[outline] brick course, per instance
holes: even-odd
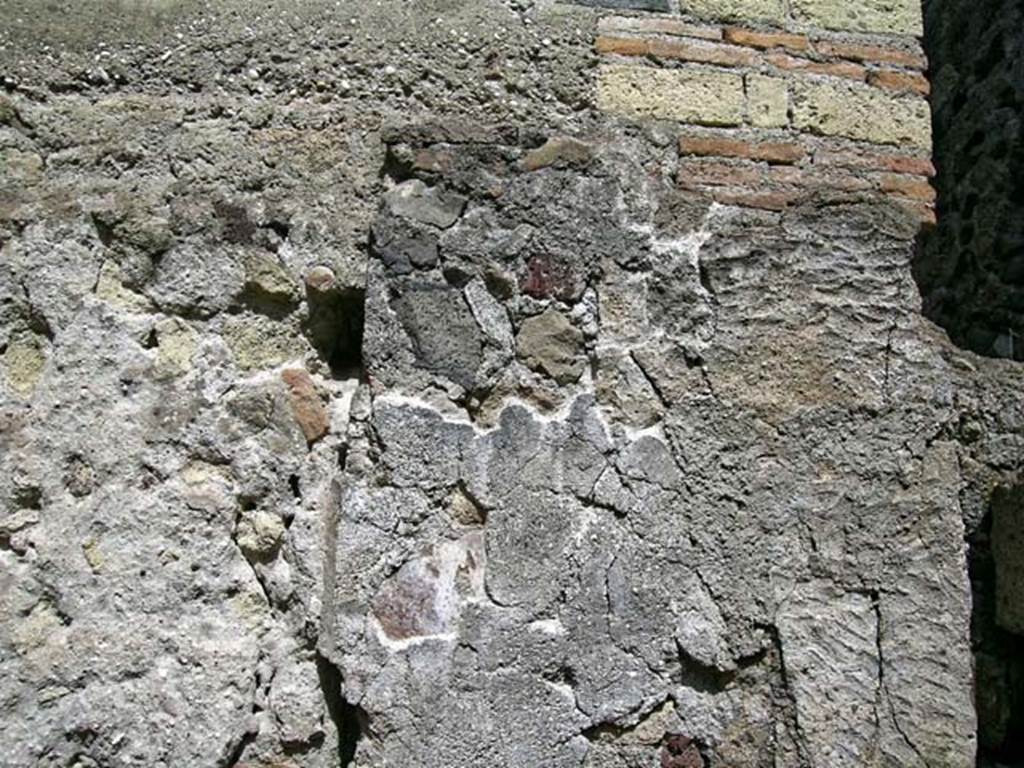
[[[726,41],[738,45],[743,45],[761,49],[780,48],[786,48],[799,51],[807,50],[810,46],[808,38],[803,35],[779,32],[762,32],[736,27],[726,27],[723,32],[723,36]]]
[[[723,27],[670,16],[606,16],[600,20],[595,50],[606,59],[598,71],[597,104],[602,110],[628,118],[670,120],[680,123],[678,184],[682,187],[709,195],[720,202],[779,210],[798,202],[826,200],[830,194],[861,199],[885,197],[913,210],[924,222],[933,218],[934,193],[928,181],[935,171],[926,155],[931,146],[928,78],[921,72],[928,64],[914,35],[921,17],[915,0],[789,0],[789,15],[778,0],[681,0],[680,11],[687,17],[722,21]],[[889,36],[883,44],[864,32],[882,32]]]
[[[844,58],[873,63],[885,63],[923,70],[927,68],[927,60],[923,53],[906,51],[901,49],[855,43],[848,43],[840,41],[817,40],[814,45],[814,50],[823,55]]]
[[[784,53],[768,53],[765,57],[766,62],[780,70],[841,77],[863,82],[866,78],[867,70],[862,66],[848,61],[826,62],[821,62],[799,57],[790,56]]]
[[[762,160],[777,164],[789,164],[797,162],[806,156],[806,150],[801,145],[791,142],[750,141],[725,137],[701,136],[682,136],[679,140],[679,149],[681,154],[740,158]]]
[[[900,91],[907,91],[925,95],[930,94],[930,84],[926,77],[919,73],[894,70],[877,70],[870,73],[868,77],[869,84],[883,88]]]

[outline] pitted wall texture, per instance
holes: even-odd
[[[929,137],[918,10],[913,3],[749,2],[261,2],[93,2],[74,7],[0,0],[0,170],[0,766],[397,766],[780,767],[973,766],[976,744],[964,530],[977,527],[995,487],[1019,472],[1024,416],[1021,369],[958,350],[923,316],[910,268],[917,235],[931,220]]]

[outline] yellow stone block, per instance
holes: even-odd
[[[747,76],[747,84],[748,114],[751,124],[757,127],[768,128],[785,127],[788,123],[788,112],[789,104],[787,83],[785,79],[753,74]]]
[[[931,151],[931,119],[927,101],[922,98],[897,97],[890,92],[868,86],[852,84],[837,85],[814,82],[797,82],[792,85],[794,126],[801,130],[829,136],[840,136],[856,140],[901,146]]]
[[[681,0],[681,9],[683,13],[702,18],[742,22],[746,21],[770,23],[781,26],[785,20],[784,0]]]
[[[630,117],[664,119],[706,125],[733,126],[742,123],[746,109],[742,75],[697,67],[687,67],[675,69],[657,69],[649,67],[618,65],[604,65],[598,71],[597,104],[602,111]]]
[[[817,27],[848,31],[914,35],[923,36],[922,4],[920,0],[812,0],[791,0],[791,9],[795,20]]]

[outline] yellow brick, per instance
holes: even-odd
[[[765,128],[782,127],[788,125],[788,95],[787,84],[784,79],[758,75],[747,75],[747,84],[748,113],[750,122],[755,126]]]
[[[904,146],[931,151],[930,113],[927,101],[922,98],[895,97],[891,92],[859,84],[838,85],[805,82],[793,84],[793,121],[798,129],[819,134],[844,137],[881,144]]]
[[[681,9],[683,13],[702,18],[717,19],[742,22],[746,21],[771,23],[782,26],[785,20],[784,0],[681,0]]]
[[[923,30],[921,0],[791,0],[791,9],[795,19],[813,26],[839,30],[913,35],[922,36]]]
[[[742,75],[694,67],[667,69],[619,65],[604,65],[598,72],[597,103],[599,109],[614,114],[638,118],[668,119],[697,124],[727,126],[740,125],[744,116],[745,102]]]

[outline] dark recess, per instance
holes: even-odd
[[[979,767],[984,768],[1024,768],[1024,638],[1002,629],[996,622],[995,566],[991,549],[992,515],[991,510],[969,538],[969,569],[972,591],[972,648],[975,658],[975,691],[979,730]]]
[[[925,44],[933,87],[932,101],[938,225],[923,231],[914,265],[914,274],[922,296],[924,313],[947,331],[953,343],[984,356],[1024,360],[1024,121],[1024,3],[1019,0],[925,0]]]
[[[362,370],[362,344],[364,324],[364,309],[365,291],[358,289],[333,288],[327,291],[310,290],[307,294],[309,313],[304,330],[311,343],[329,367],[334,378],[359,378]]]
[[[342,675],[335,665],[318,653],[316,657],[316,664],[321,688],[329,716],[335,725],[338,736],[338,748],[339,765],[343,768],[351,765],[354,759],[359,738],[362,733],[365,717],[358,708],[345,700],[342,691]]]

